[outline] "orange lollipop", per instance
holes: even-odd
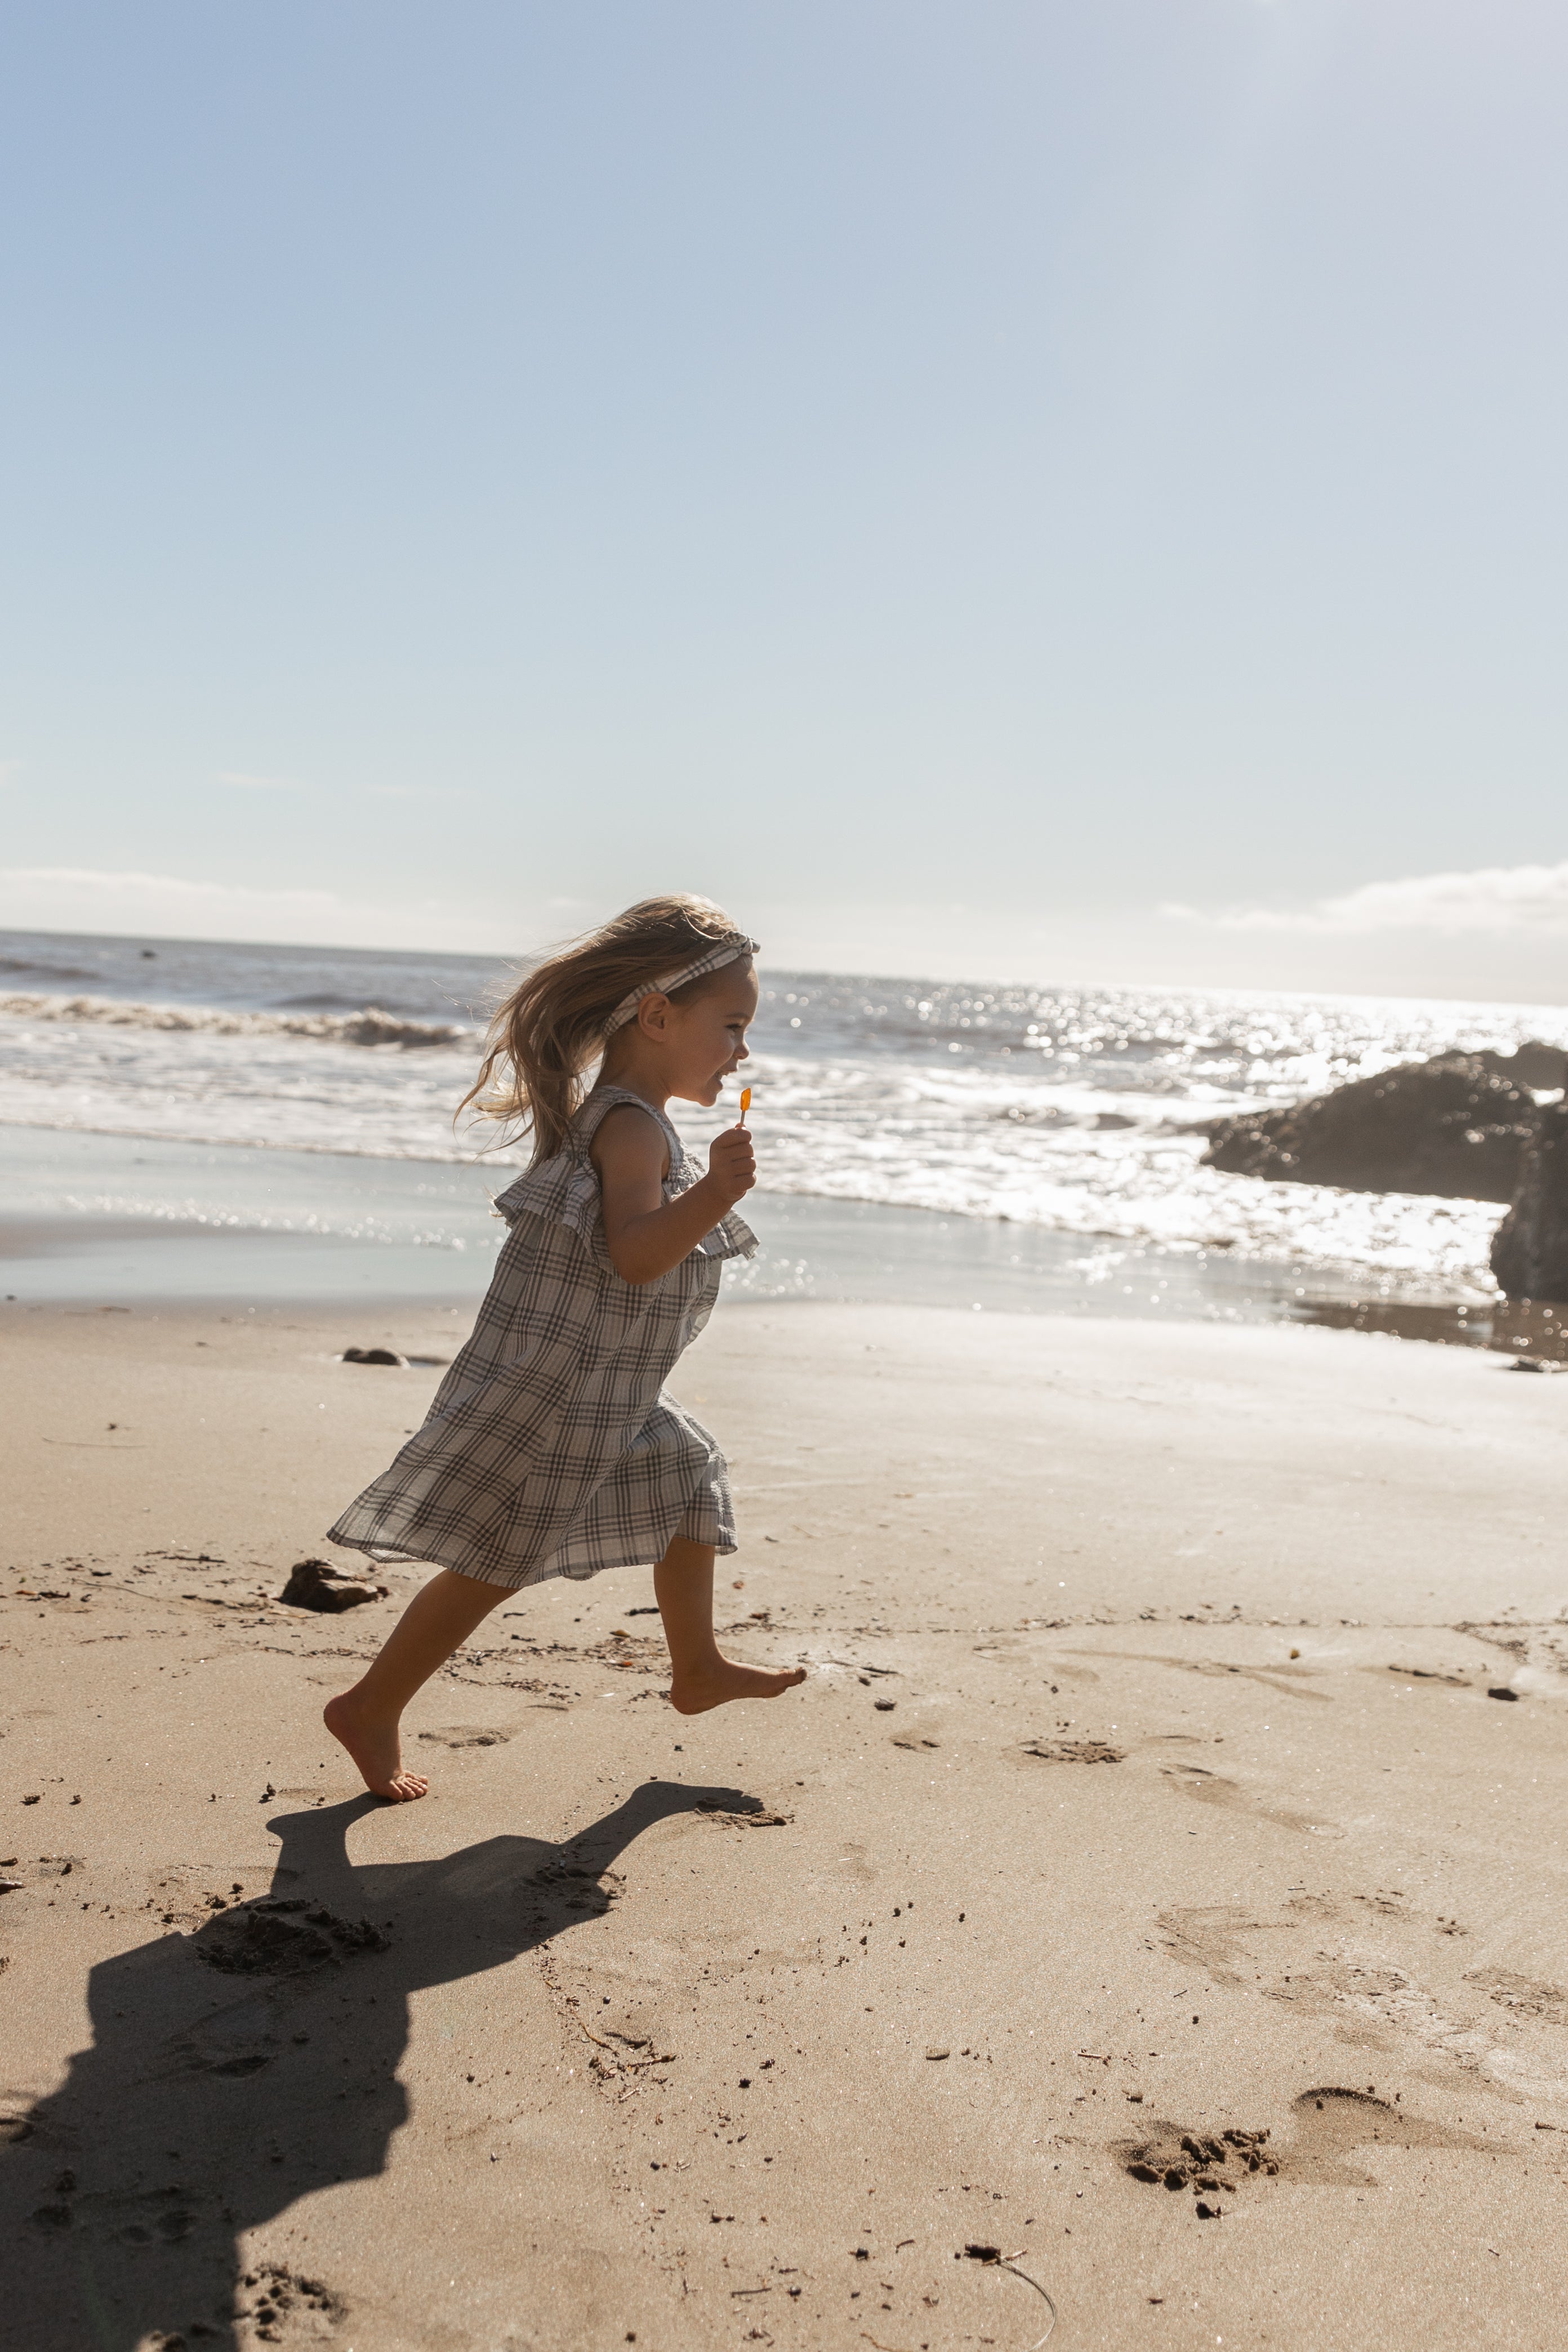
[[[752,1099],[752,1087],[748,1086],[742,1088],[740,1098],[740,1124],[743,1126],[749,1110]]]

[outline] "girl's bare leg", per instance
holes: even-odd
[[[671,1702],[679,1713],[694,1715],[734,1699],[773,1697],[805,1680],[804,1668],[771,1673],[733,1664],[719,1653],[712,1626],[714,1549],[677,1537],[654,1571],[654,1584],[672,1664]]]
[[[353,1688],[330,1702],[322,1713],[326,1727],[349,1752],[372,1792],[392,1801],[408,1801],[426,1794],[427,1779],[402,1769],[399,1731],[401,1713],[412,1696],[510,1590],[442,1570],[416,1595],[363,1678]]]

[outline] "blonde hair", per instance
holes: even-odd
[[[687,894],[670,894],[639,902],[592,932],[566,943],[529,971],[502,1001],[490,1022],[479,1076],[458,1108],[458,1117],[470,1103],[502,1127],[497,1145],[531,1131],[532,1167],[561,1150],[586,1092],[585,1075],[605,1051],[606,1024],[626,995],[725,941],[742,938],[727,914],[711,901]],[[710,984],[710,975],[670,992],[679,1003]]]

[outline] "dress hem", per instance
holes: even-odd
[[[678,1526],[656,1557],[640,1550],[628,1551],[623,1558],[603,1559],[590,1567],[574,1569],[554,1565],[556,1555],[519,1574],[494,1569],[480,1570],[441,1558],[438,1553],[351,1538],[330,1531],[327,1539],[342,1549],[355,1550],[380,1565],[410,1564],[440,1568],[471,1580],[500,1587],[503,1591],[521,1591],[558,1578],[583,1583],[607,1570],[631,1567],[653,1567],[680,1529]],[[716,1557],[732,1557],[740,1548],[733,1535],[721,1533],[712,1545]]]

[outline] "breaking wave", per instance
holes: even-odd
[[[77,1026],[89,1025],[226,1036],[282,1036],[364,1047],[396,1046],[405,1049],[443,1047],[470,1043],[476,1032],[467,1026],[407,1020],[371,1005],[342,1013],[279,1013],[235,1011],[171,1003],[143,1003],[91,996],[15,995],[0,997],[0,1016]]]

